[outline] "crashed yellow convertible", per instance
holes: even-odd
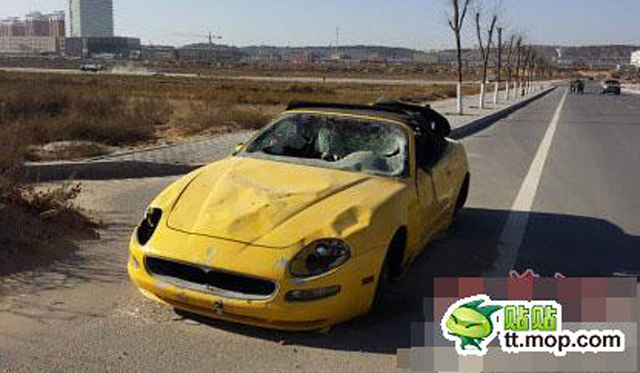
[[[436,233],[449,227],[458,211],[465,203],[469,188],[469,176],[466,154],[461,144],[446,138],[450,130],[447,120],[428,107],[386,100],[370,105],[294,102],[279,116],[231,156],[194,171],[172,184],[152,202],[130,241],[129,275],[144,295],[175,308],[215,318],[283,330],[313,330],[325,328],[365,313],[381,302],[386,283],[403,272]]]

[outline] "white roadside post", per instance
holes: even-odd
[[[517,89],[518,94],[520,97],[524,96],[524,84],[521,82],[519,82],[518,85],[518,91]]]
[[[462,95],[462,83],[458,82],[457,85],[457,111],[458,115],[463,115]]]
[[[499,83],[497,80],[494,84],[494,93],[493,102],[494,106],[498,104],[499,94]]]

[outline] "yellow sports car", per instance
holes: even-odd
[[[469,190],[469,175],[466,154],[461,144],[446,138],[450,130],[448,122],[430,108],[401,102],[387,101],[368,105],[295,102],[231,156],[194,171],[172,184],[152,202],[130,241],[129,275],[144,295],[175,308],[215,318],[282,330],[313,330],[326,328],[367,312],[382,301],[385,284],[404,271],[437,232],[449,228],[457,211],[463,207]]]

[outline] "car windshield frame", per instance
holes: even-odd
[[[307,111],[297,110],[283,113],[275,118],[239,150],[235,155],[241,157],[266,160],[355,173],[385,177],[407,179],[411,177],[411,132],[407,125],[398,120],[371,115],[355,113],[348,113],[329,111]],[[359,122],[358,125],[377,126],[379,130],[384,127],[389,129],[390,141],[396,141],[397,151],[387,154],[383,158],[381,153],[376,153],[371,150],[351,152],[341,159],[326,159],[314,157],[302,157],[265,152],[266,148],[262,147],[262,142],[269,138],[277,126],[284,125],[284,121],[301,117],[314,118],[345,125],[349,122]],[[396,168],[388,172],[378,169],[367,168],[365,164],[371,164],[370,160],[389,165],[381,161],[392,157]],[[367,153],[365,157],[366,161],[350,163],[348,158],[360,159],[360,154],[355,153]],[[316,143],[320,140],[316,138],[311,142]],[[344,137],[339,139],[344,142]],[[295,124],[300,126],[305,124]]]

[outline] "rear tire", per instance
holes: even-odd
[[[461,186],[456,203],[454,213],[453,220],[455,221],[459,213],[464,207],[467,201],[469,193],[470,183],[470,175],[467,174]]]

